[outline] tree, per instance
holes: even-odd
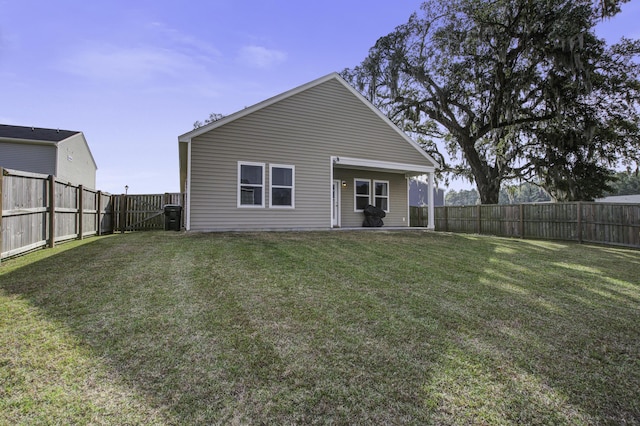
[[[501,188],[498,204],[514,204],[544,202],[549,202],[551,199],[548,193],[537,184],[526,182],[517,185],[506,185]],[[450,206],[455,206],[476,205],[479,201],[479,196],[477,190],[449,190],[445,196],[445,205]]]
[[[627,171],[625,172],[620,172],[615,175],[615,178],[611,184],[611,190],[606,193],[605,196],[630,195],[640,194],[640,172],[631,172]]]
[[[620,12],[620,6],[622,3],[626,3],[630,0],[597,0],[596,6],[596,10],[599,11],[600,15],[604,18],[610,17]]]
[[[194,125],[194,129],[196,129],[205,125],[209,124],[209,123],[217,121],[225,117],[225,115],[217,113],[210,113],[209,117],[202,122],[198,120],[198,121],[194,122],[193,127]]]
[[[632,60],[640,51],[638,42],[625,41],[621,46],[608,48],[592,32],[601,12],[609,17],[620,3],[603,1],[597,10],[590,1],[551,0],[543,2],[524,0],[430,0],[422,4],[422,15],[414,14],[409,21],[378,41],[360,65],[342,74],[402,128],[413,134],[426,151],[438,160],[443,171],[475,181],[482,203],[498,204],[501,182],[517,179],[528,181],[540,178],[550,192],[569,178],[571,188],[555,191],[560,199],[590,196],[606,188],[612,165],[620,156],[637,162],[640,143],[638,64]],[[608,113],[605,108],[623,101],[627,113]],[[586,180],[600,183],[584,190],[577,190]]]
[[[614,178],[614,167],[622,165],[637,168],[639,152],[639,131],[638,100],[640,96],[640,75],[637,63],[633,62],[633,55],[640,53],[640,41],[624,40],[609,48],[593,43],[592,48],[596,52],[590,56],[597,58],[590,66],[591,90],[585,95],[565,88],[563,114],[545,123],[541,123],[530,137],[539,139],[538,147],[532,151],[529,159],[535,171],[543,179],[542,186],[558,201],[591,200],[601,196],[609,190]]]
[[[547,202],[551,201],[550,195],[541,187],[537,184],[526,182],[516,185],[504,185],[501,189],[499,200],[499,204],[511,204],[532,203]]]
[[[459,191],[451,190],[446,193],[445,198],[445,205],[450,206],[457,206],[474,205],[478,204],[478,194],[476,190],[461,190]]]

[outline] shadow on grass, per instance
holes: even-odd
[[[635,422],[640,416],[637,390],[640,386],[639,300],[640,252],[568,244],[414,232],[358,233],[175,234],[143,233],[100,239],[0,275],[0,287],[14,300],[21,299],[76,337],[84,349],[132,392],[141,415],[126,414],[139,423],[262,423],[485,423],[590,424]]]

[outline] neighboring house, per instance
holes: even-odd
[[[594,200],[597,202],[608,203],[621,203],[640,204],[640,194],[635,195],[628,195],[610,196]]]
[[[0,167],[50,175],[55,175],[58,180],[84,186],[92,189],[96,189],[96,173],[97,167],[86,140],[82,132],[74,131],[6,125],[0,125]]]
[[[335,72],[299,87],[179,136],[180,182],[182,192],[186,192],[185,228],[193,231],[294,229],[327,229],[333,227],[361,227],[364,218],[363,210],[369,203],[386,210],[385,227],[409,226],[409,178],[426,174],[431,188],[436,164],[420,147]],[[430,202],[429,228],[433,228],[433,202]]]
[[[410,179],[409,190],[409,202],[410,206],[420,207],[427,206],[429,198],[428,196],[429,192],[429,187],[428,183],[417,179]],[[434,204],[435,207],[444,206],[445,192],[443,189],[433,188]]]

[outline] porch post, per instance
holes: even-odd
[[[434,204],[435,200],[434,193],[434,172],[429,172],[428,175],[428,224],[427,228],[433,230],[435,229],[435,216],[434,218],[435,211]]]

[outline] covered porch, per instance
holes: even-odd
[[[434,215],[434,197],[433,193],[435,168],[429,166],[338,156],[332,156],[331,161],[331,228],[350,229],[361,228],[364,217],[363,210],[366,205],[371,204],[385,211],[384,229],[407,229],[410,225],[409,186],[409,179],[416,176],[427,175],[428,191],[428,210],[429,214],[428,225],[425,229],[435,230]]]

